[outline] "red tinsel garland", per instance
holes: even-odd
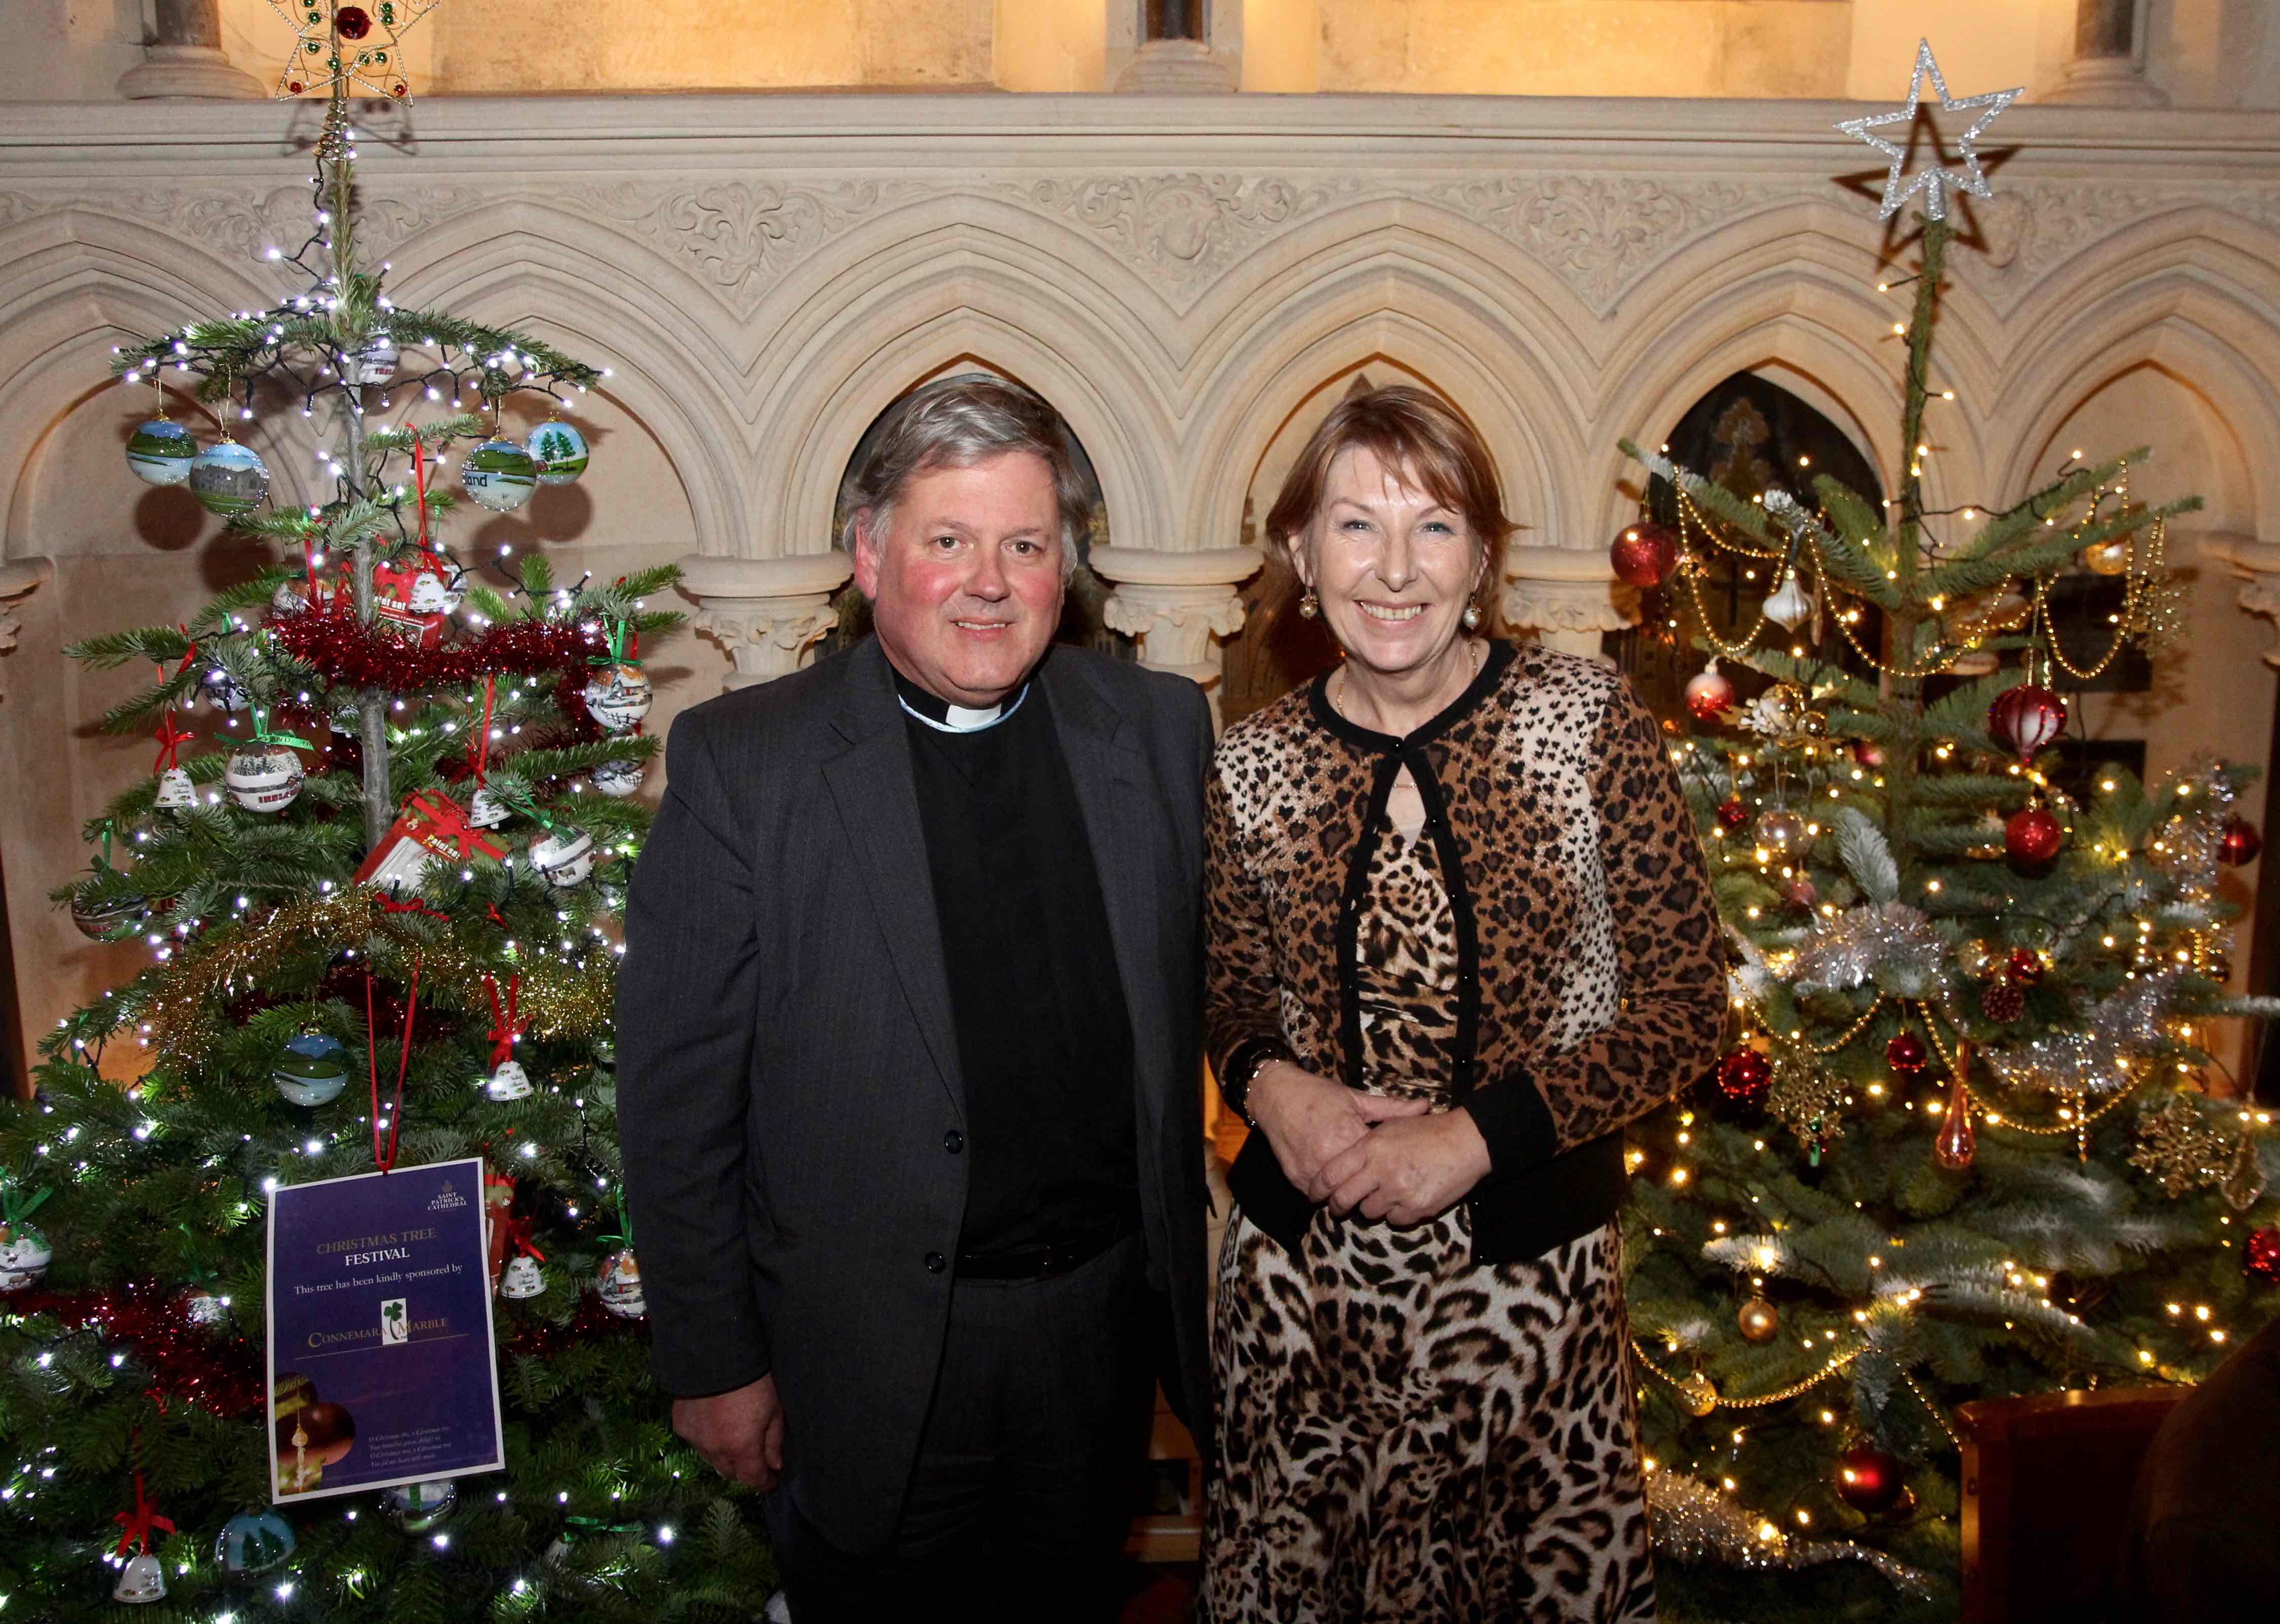
[[[95,1327],[113,1344],[121,1344],[152,1374],[148,1392],[158,1397],[181,1397],[220,1417],[233,1417],[260,1406],[265,1402],[266,1358],[262,1344],[193,1325],[181,1299],[155,1281],[142,1281],[111,1289],[73,1292],[29,1291],[12,1295],[5,1301],[11,1313],[52,1316],[73,1329]]]
[[[598,627],[589,631],[578,622],[527,620],[497,623],[465,640],[424,650],[358,620],[349,606],[327,604],[273,618],[269,627],[281,649],[314,669],[332,686],[378,686],[397,693],[465,685],[489,674],[538,675],[579,668],[608,653],[608,637]]]

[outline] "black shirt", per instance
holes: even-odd
[[[1137,1222],[1136,1094],[1131,1033],[1093,852],[1042,683],[1033,681],[1006,699],[997,721],[969,732],[942,731],[950,708],[897,672],[945,960],[967,1110],[966,1153],[972,1158],[961,1250],[991,1253]]]

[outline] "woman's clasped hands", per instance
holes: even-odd
[[[1490,1169],[1489,1148],[1469,1114],[1461,1109],[1432,1114],[1427,1101],[1364,1094],[1286,1061],[1263,1066],[1250,1086],[1249,1108],[1290,1181],[1312,1201],[1339,1212],[1405,1227],[1428,1221],[1460,1201]]]

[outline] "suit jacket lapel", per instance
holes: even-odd
[[[1065,757],[1085,823],[1132,1027],[1136,1079],[1152,1129],[1159,1122],[1167,1082],[1155,1058],[1167,1023],[1160,967],[1159,829],[1148,815],[1157,800],[1147,766],[1121,714],[1100,696],[1075,663],[1048,659],[1042,672]]]
[[[857,858],[893,966],[952,1104],[964,1120],[963,1087],[928,856],[916,797],[907,737],[887,661],[874,640],[850,654],[845,703],[835,724],[850,743],[849,750],[826,762],[822,771]]]

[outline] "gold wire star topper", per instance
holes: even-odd
[[[297,30],[297,40],[281,75],[275,94],[280,99],[354,89],[376,97],[408,103],[408,85],[401,64],[400,36],[441,4],[443,0],[366,0],[365,4],[334,4],[332,0],[270,0],[273,9]]]
[[[1951,97],[1927,39],[1921,42],[1906,106],[1893,112],[1842,121],[1836,127],[1877,150],[1891,160],[1879,218],[1889,220],[1916,191],[1924,193],[1924,212],[1930,219],[1945,219],[1948,188],[1984,199],[1991,196],[1991,188],[1981,169],[1975,142],[2023,90],[2023,86],[1960,99]],[[1940,111],[1948,113],[1986,108],[1956,142],[1961,166],[1950,167],[1936,163],[1903,179],[1907,148],[1870,132],[1887,125],[1911,126],[1916,119],[1922,85],[1928,74],[1938,96]]]

